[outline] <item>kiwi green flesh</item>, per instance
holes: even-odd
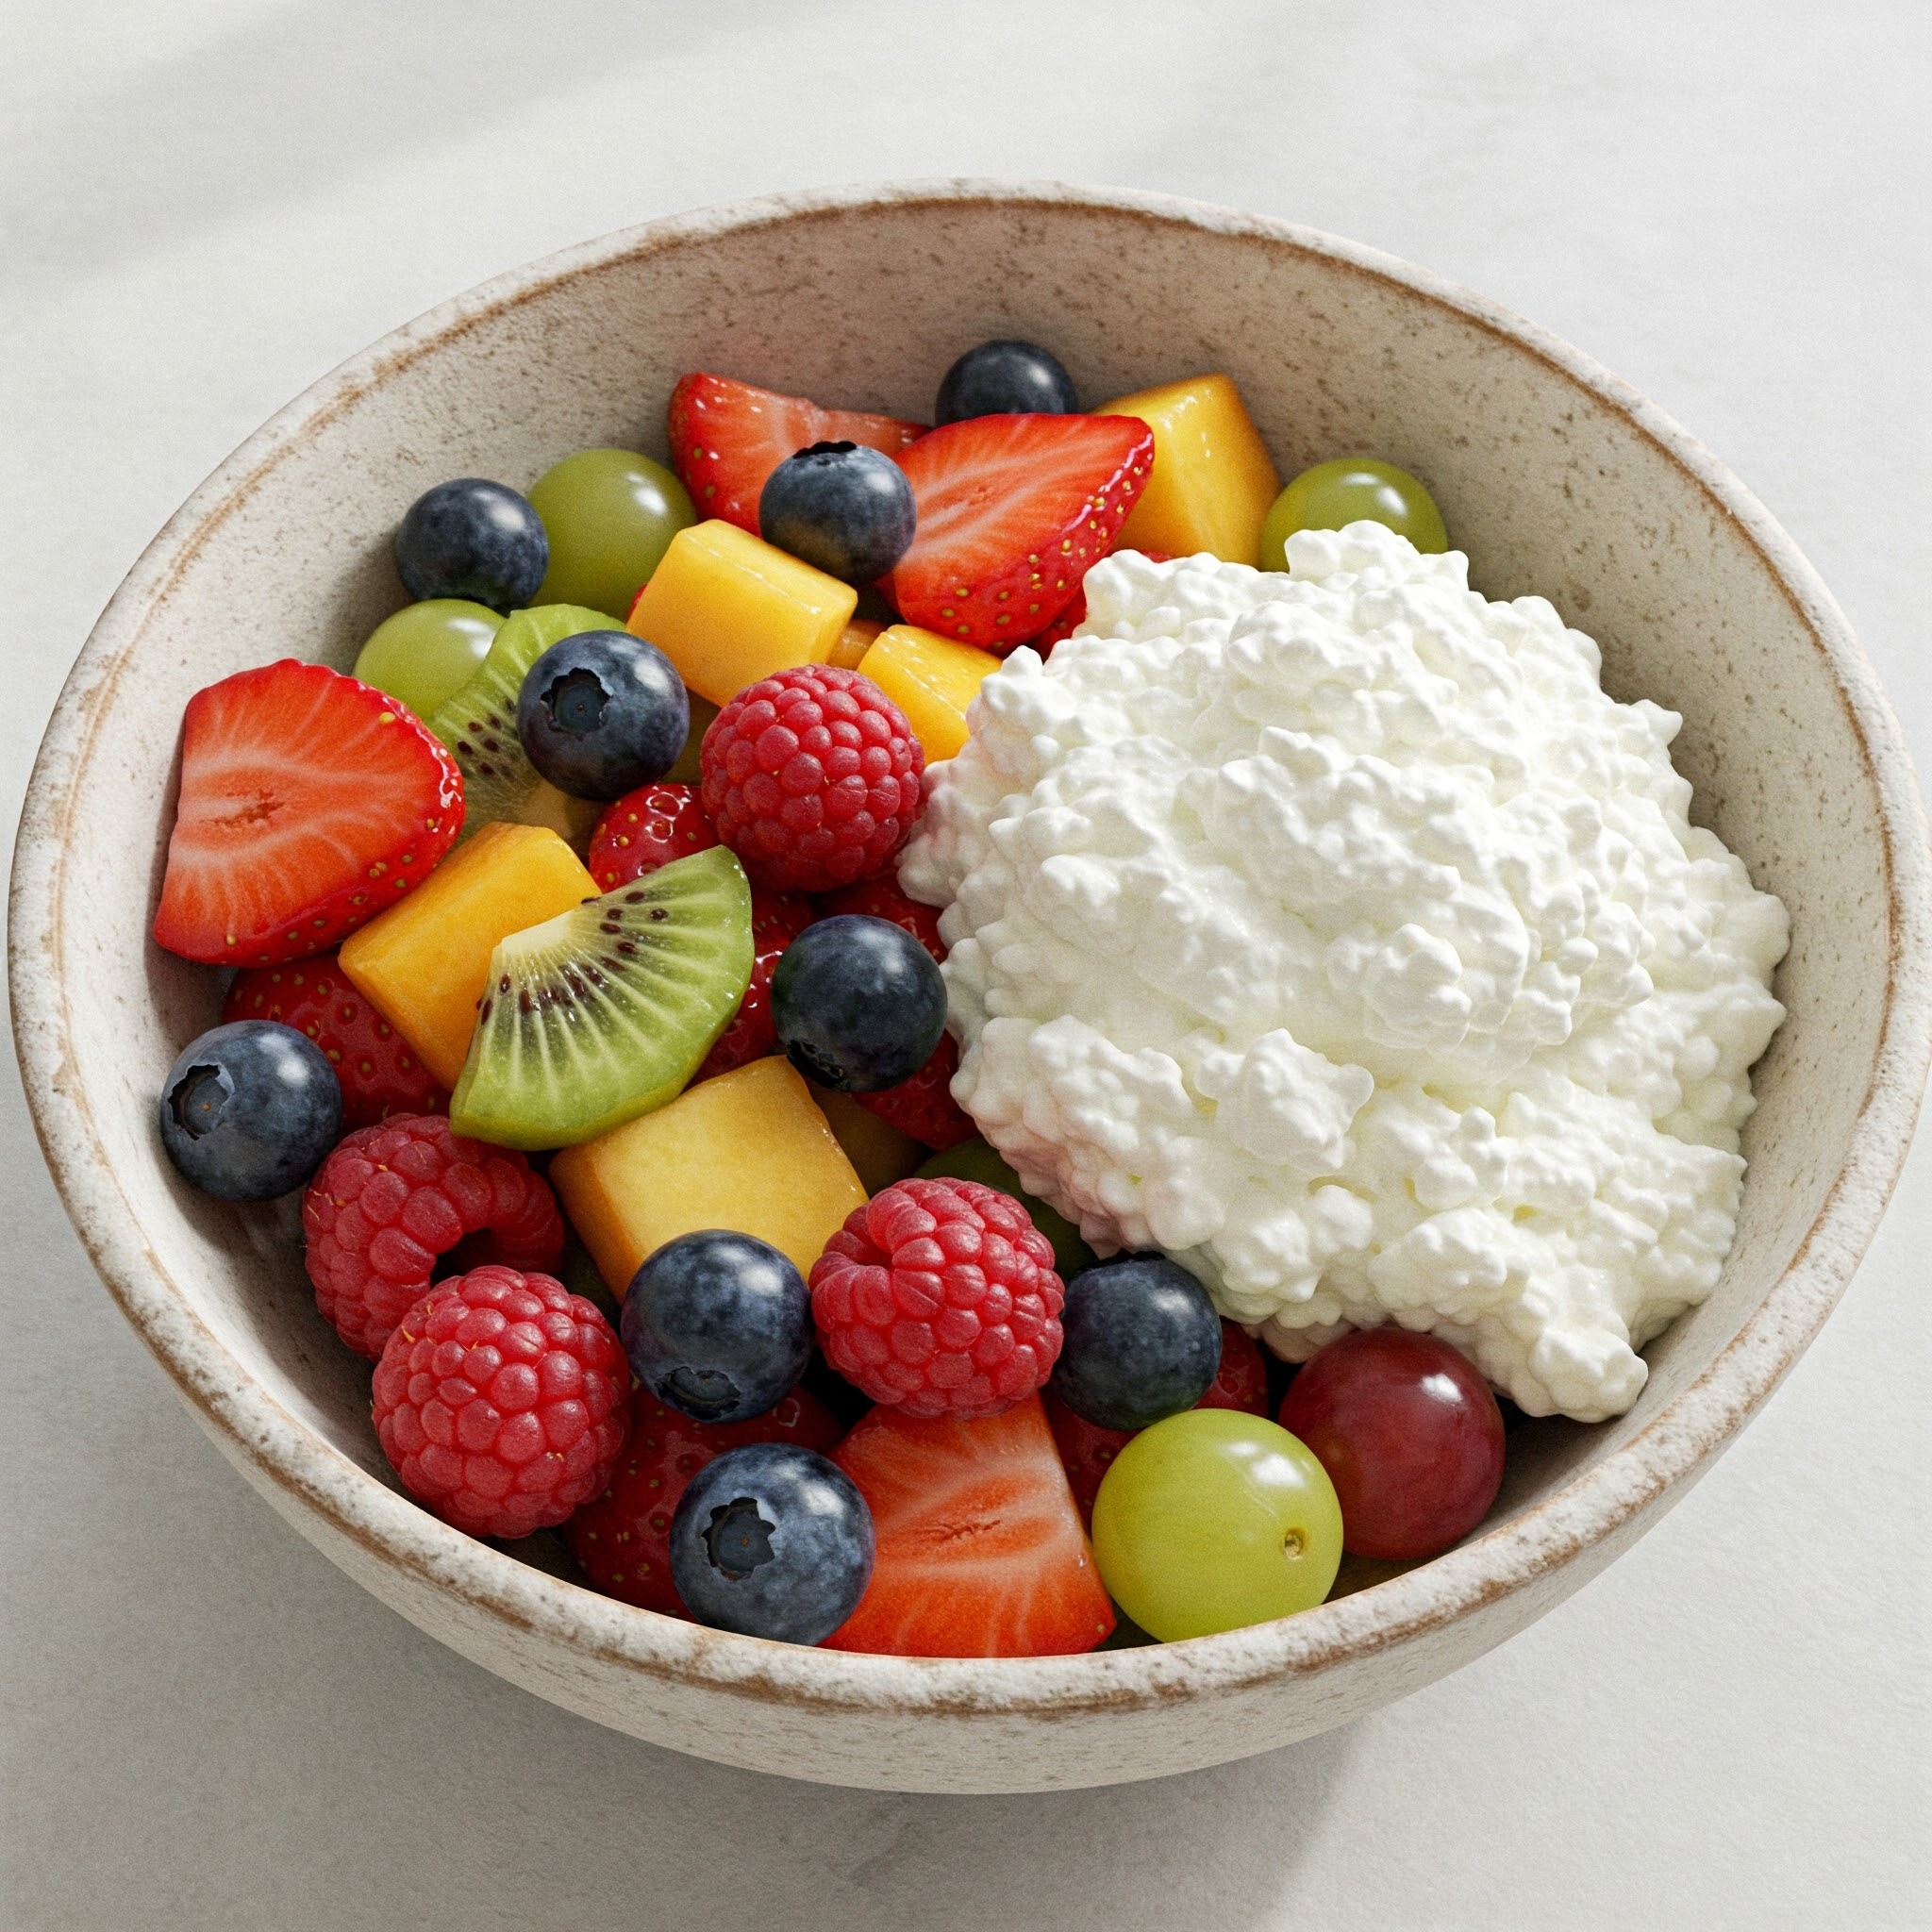
[[[567,796],[541,779],[524,752],[516,727],[518,701],[525,676],[540,656],[554,644],[584,631],[623,628],[614,619],[589,608],[557,604],[533,607],[511,613],[498,630],[487,656],[468,681],[430,715],[428,726],[454,755],[463,776],[465,791],[464,839],[487,823],[502,821],[547,825],[576,845],[587,840],[602,808],[598,803]]]
[[[717,846],[687,858],[500,942],[492,953],[490,980],[450,1111],[455,1131],[507,1147],[529,1150],[564,1146],[591,1139],[677,1097],[736,1012],[748,985],[754,962],[750,891],[742,870],[729,850]]]

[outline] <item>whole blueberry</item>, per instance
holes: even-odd
[[[727,1450],[699,1471],[686,1489],[672,1524],[670,1546],[673,1583],[693,1619],[713,1627],[789,1642],[815,1645],[841,1626],[856,1607],[871,1576],[874,1552],[874,1524],[865,1500],[844,1473],[822,1455],[791,1444],[773,1441]]]
[[[1221,1318],[1194,1275],[1161,1255],[1127,1255],[1085,1270],[1067,1283],[1061,1318],[1064,1343],[1049,1387],[1074,1414],[1104,1428],[1136,1431],[1195,1406],[1212,1383],[1221,1364]]]
[[[562,639],[536,659],[521,686],[517,714],[517,734],[534,768],[561,791],[586,799],[609,800],[658,778],[677,761],[689,732],[689,697],[679,674],[658,647],[623,630],[586,631]]]
[[[851,1092],[876,1091],[901,1084],[923,1067],[940,1043],[947,1014],[946,987],[937,965],[919,939],[889,921],[846,913],[815,922],[787,947],[771,979],[770,1008],[779,1041],[793,1066],[822,1086]]]
[[[404,582],[414,599],[455,598],[480,603],[506,613],[533,600],[547,570],[549,547],[546,530],[533,506],[520,493],[490,479],[459,478],[438,485],[417,499],[404,518],[394,539],[395,560]]]
[[[910,483],[896,462],[881,452],[845,441],[812,444],[782,461],[765,482],[759,500],[760,532],[765,541],[850,585],[862,588],[888,574],[912,542],[917,516]]]
[[[966,352],[950,367],[941,384],[935,407],[935,424],[941,425],[983,415],[1029,413],[1074,414],[1079,408],[1072,379],[1058,360],[1047,350],[1024,341],[1004,339],[987,341]]]
[[[196,1188],[220,1198],[240,1201],[270,1200],[308,1182],[341,1137],[342,1099],[338,1076],[324,1053],[301,1032],[272,1021],[242,1020],[218,1026],[201,1035],[180,1055],[167,1075],[158,1108],[162,1144],[180,1174]]]
[[[652,1252],[633,1278],[623,1307],[620,1331],[636,1378],[664,1404],[700,1421],[723,1424],[746,1420],[769,1410],[796,1385],[808,1361],[814,1338],[809,1291],[796,1266],[775,1247],[743,1233],[707,1229],[679,1237]]]

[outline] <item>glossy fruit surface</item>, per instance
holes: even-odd
[[[720,842],[692,785],[662,780],[641,787],[614,801],[601,816],[592,834],[587,863],[600,890],[609,891],[671,861],[711,847]]]
[[[656,1251],[637,1273],[624,1300],[621,1331],[633,1374],[659,1401],[699,1421],[722,1423],[745,1421],[769,1409],[799,1382],[814,1343],[810,1297],[802,1274],[787,1257],[764,1241],[728,1230],[710,1229],[681,1236]]]
[[[326,951],[431,874],[464,823],[464,790],[457,765],[436,738],[384,692],[319,665],[285,659],[224,678],[191,697],[183,719],[179,794],[153,937],[167,950],[204,963],[241,966],[274,964]]]
[[[851,1619],[829,1639],[830,1648],[912,1656],[1004,1657],[1071,1655],[1091,1650],[1111,1633],[1116,1619],[1099,1577],[1039,1401],[1032,1398],[998,1416],[972,1421],[918,1419],[879,1407],[859,1420],[834,1454],[872,1509],[878,1548],[871,1584]]]
[[[481,604],[459,599],[437,598],[407,605],[378,625],[362,645],[352,673],[357,678],[391,695],[423,721],[467,682],[484,661],[503,617]]]
[[[527,499],[507,486],[486,479],[470,477],[448,480],[425,492],[408,509],[396,532],[393,548],[399,574],[413,599],[468,599],[505,613],[532,603],[545,575],[549,544],[541,520]]]
[[[1344,458],[1320,463],[1297,475],[1282,491],[1268,512],[1262,526],[1260,568],[1273,571],[1287,569],[1285,545],[1290,535],[1304,529],[1338,530],[1359,519],[1379,522],[1409,540],[1419,552],[1439,554],[1448,548],[1446,530],[1439,509],[1423,483],[1395,465],[1372,458]]]
[[[1505,1468],[1505,1429],[1498,1403],[1479,1371],[1454,1346],[1436,1337],[1391,1325],[1346,1335],[1324,1347],[1299,1369],[1281,1406],[1280,1424],[1304,1441],[1325,1467],[1339,1496],[1350,1553],[1387,1559],[1423,1559],[1446,1550],[1479,1524],[1494,1501]]]
[[[570,635],[546,649],[525,676],[517,705],[517,736],[533,766],[544,779],[574,797],[608,801],[663,775],[681,754],[690,724],[684,683],[666,657],[652,644],[621,629],[602,629]]]
[[[775,893],[755,886],[750,890],[754,958],[750,978],[736,1013],[713,1044],[692,1080],[703,1080],[732,1071],[777,1051],[776,1032],[770,1007],[770,983],[786,950],[817,916],[811,901],[802,895]]]
[[[823,1086],[852,1092],[875,1091],[909,1079],[925,1065],[944,1030],[947,1008],[945,986],[937,965],[918,940],[895,924],[861,915],[836,915],[808,926],[784,954],[772,979],[772,1012],[779,1043],[795,1067]]]
[[[964,353],[951,365],[941,383],[935,407],[935,424],[944,425],[971,417],[1012,413],[1075,414],[1080,409],[1073,380],[1056,357],[1038,345],[1022,340],[1001,339],[986,341]]]
[[[844,1472],[824,1457],[791,1443],[767,1441],[728,1450],[697,1473],[681,1497],[670,1532],[673,1580],[686,1607],[698,1623],[775,1641],[810,1644],[820,1642],[845,1622],[863,1594],[874,1562],[874,1526],[865,1501]]]
[[[906,621],[942,636],[1003,654],[1044,630],[1079,588],[1087,568],[1109,550],[1153,469],[1154,434],[1143,422],[1123,416],[1008,414],[975,417],[938,428],[905,451],[899,460],[912,486],[918,524],[912,545],[881,587]]]
[[[1273,1423],[1234,1410],[1196,1408],[1171,1417],[1140,1433],[1121,1451],[1101,1485],[1093,1508],[1093,1549],[1106,1586],[1129,1617],[1162,1642],[1208,1635],[1290,1615],[1323,1602],[1333,1583],[1343,1549],[1341,1513],[1326,1473],[1307,1445]]]
[[[912,541],[916,515],[910,487],[898,464],[881,452],[848,441],[812,443],[780,462],[764,484],[759,500],[759,531],[764,540],[855,588],[870,584],[890,571]]]
[[[1125,1255],[1090,1268],[1068,1282],[1061,1320],[1065,1340],[1053,1378],[1053,1393],[1074,1412],[1106,1429],[1139,1430],[1196,1405],[1212,1384],[1221,1364],[1222,1321],[1197,1278],[1174,1262],[1158,1254]]]
[[[335,953],[277,966],[247,969],[237,975],[223,1004],[223,1021],[265,1020],[292,1027],[316,1044],[334,1070],[341,1089],[343,1130],[354,1130],[392,1115],[445,1112],[448,1096],[407,1041],[346,976]]]
[[[695,510],[682,482],[666,467],[636,452],[615,448],[592,448],[575,452],[546,471],[529,491],[529,500],[544,523],[549,543],[548,567],[534,602],[581,604],[622,619],[677,532],[697,521]]]
[[[733,1424],[703,1424],[660,1404],[647,1390],[638,1390],[631,1398],[628,1431],[608,1488],[572,1515],[563,1531],[565,1541],[594,1587],[604,1593],[671,1617],[688,1616],[670,1575],[670,1534],[675,1511],[692,1475],[727,1450],[760,1441],[783,1441],[828,1455],[844,1431],[825,1404],[801,1387],[785,1395],[772,1409],[748,1421]]]
[[[690,491],[698,516],[722,519],[754,534],[758,533],[759,498],[766,480],[784,459],[813,443],[844,441],[894,455],[925,432],[923,425],[868,412],[826,409],[812,402],[703,372],[684,375],[674,388],[667,409],[667,433],[674,462]]]
[[[855,1092],[853,1097],[861,1107],[924,1147],[941,1152],[976,1136],[977,1125],[952,1097],[951,1084],[958,1069],[958,1046],[950,1034],[942,1033],[936,1047],[924,1066],[907,1079],[883,1090]]]
[[[195,1187],[219,1198],[240,1201],[270,1200],[304,1184],[329,1153],[341,1131],[341,1097],[337,1076],[319,1047],[285,1024],[243,1019],[218,1026],[198,1037],[178,1058],[163,1083],[158,1114],[163,1145],[177,1170]]]

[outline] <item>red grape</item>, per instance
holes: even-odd
[[[1495,1497],[1504,1470],[1505,1433],[1498,1403],[1480,1374],[1461,1353],[1437,1337],[1389,1326],[1348,1334],[1321,1350],[1300,1369],[1280,1407],[1279,1424],[1307,1444],[1325,1468],[1341,1506],[1346,1551],[1368,1558],[1412,1559],[1432,1557],[1452,1545],[1482,1521]]]

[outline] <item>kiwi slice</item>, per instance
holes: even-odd
[[[499,942],[491,955],[491,976],[449,1114],[457,1133],[527,1151],[588,1141],[672,1100],[681,1091],[741,1005],[754,963],[750,888],[737,858],[722,845],[692,855]]]
[[[543,652],[565,638],[588,631],[624,628],[613,618],[588,608],[557,603],[514,611],[499,627],[489,652],[470,679],[429,716],[428,727],[452,751],[462,773],[465,790],[464,839],[486,823],[504,821],[546,825],[578,846],[587,841],[603,806],[566,795],[539,775],[523,750],[516,727],[517,702],[525,675]]]

